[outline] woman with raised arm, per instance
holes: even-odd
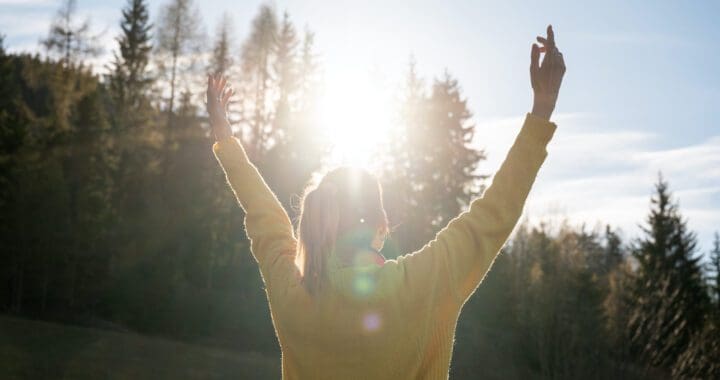
[[[273,322],[282,353],[282,374],[284,379],[443,379],[448,376],[457,319],[464,303],[478,286],[517,222],[537,173],[547,154],[546,147],[557,127],[549,119],[554,109],[565,68],[562,55],[556,47],[552,27],[548,26],[546,38],[537,37],[542,47],[532,44],[530,74],[534,97],[533,107],[505,160],[483,196],[473,201],[468,210],[454,219],[419,251],[386,261],[380,254],[388,228],[379,182],[370,174],[358,169],[338,168],[325,175],[319,183],[306,189],[302,201],[299,226],[295,232],[287,214],[246,154],[239,140],[233,137],[224,112],[231,93],[223,78],[208,77],[208,110],[216,142],[213,149],[245,214],[246,231],[251,243],[251,251],[259,265],[265,285]]]

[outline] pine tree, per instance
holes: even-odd
[[[243,81],[239,84],[243,87],[244,103],[241,107],[245,115],[241,116],[242,123],[249,126],[249,137],[248,152],[251,157],[260,160],[268,149],[272,133],[272,111],[270,107],[272,96],[273,63],[277,40],[278,30],[278,24],[276,12],[271,6],[262,5],[257,16],[252,20],[252,27],[250,35],[243,45],[241,53],[241,64],[243,75]]]
[[[623,262],[624,258],[622,243],[621,239],[617,232],[613,230],[608,224],[605,229],[605,236],[604,255],[605,261],[604,266],[606,272],[610,272]]]
[[[273,133],[278,144],[286,149],[293,149],[292,145],[300,141],[288,141],[301,136],[289,136],[295,122],[293,118],[293,112],[298,110],[292,102],[295,100],[298,88],[298,76],[297,47],[299,43],[294,27],[290,20],[287,11],[283,18],[277,37],[275,51],[275,57],[273,65],[274,83],[277,91],[273,119]]]
[[[59,56],[61,61],[66,68],[76,65],[84,58],[97,56],[103,51],[98,42],[98,35],[90,35],[90,21],[86,20],[78,25],[75,20],[77,9],[77,0],[64,0],[53,21],[52,21],[49,34],[47,38],[40,41],[45,47],[49,55],[55,54]]]
[[[319,67],[314,49],[314,41],[315,37],[313,32],[309,28],[305,28],[302,44],[300,56],[298,85],[299,89],[299,95],[298,108],[304,112],[309,112],[316,100],[317,95],[318,81],[317,75]]]
[[[429,133],[441,138],[435,142],[436,155],[429,164],[434,172],[429,176],[434,180],[440,179],[441,184],[434,196],[445,201],[439,212],[440,220],[437,225],[441,227],[453,218],[479,194],[479,187],[478,180],[483,177],[475,173],[480,160],[484,159],[484,152],[470,147],[474,134],[474,126],[470,121],[472,115],[467,106],[467,100],[462,98],[458,81],[445,71],[443,79],[435,82],[430,99],[429,109],[431,126],[435,133]]]
[[[118,50],[114,55],[110,86],[119,116],[137,116],[144,104],[148,87],[151,83],[148,73],[149,56],[152,48],[150,31],[152,27],[149,21],[148,7],[145,0],[128,0],[126,7],[122,10],[121,35],[117,38]]]
[[[400,126],[393,131],[390,139],[388,157],[393,161],[384,166],[391,171],[387,177],[400,177],[402,182],[408,183],[412,179],[410,173],[416,169],[411,160],[410,155],[411,149],[408,149],[409,140],[417,131],[424,119],[424,112],[427,100],[427,94],[424,81],[417,73],[415,58],[411,56],[409,61],[403,89],[402,102],[399,111]]]
[[[231,54],[233,49],[233,44],[232,37],[233,33],[232,26],[232,21],[228,13],[224,13],[217,29],[208,71],[210,74],[221,75],[227,75],[233,64],[233,58]]]
[[[411,55],[403,85],[400,105],[398,111],[398,125],[390,131],[386,152],[380,156],[385,160],[379,167],[383,168],[382,177],[382,182],[386,199],[385,205],[388,216],[392,223],[399,226],[392,233],[392,238],[385,250],[386,255],[392,256],[417,249],[429,236],[418,236],[415,226],[412,222],[414,218],[413,212],[420,203],[416,198],[414,177],[417,167],[414,159],[416,150],[410,143],[412,136],[419,133],[420,125],[425,119],[424,113],[427,100],[427,93],[424,82],[417,72],[415,59]]]
[[[317,93],[317,64],[313,47],[313,33],[306,29],[304,40],[300,41],[287,11],[279,27],[274,49],[272,69],[273,79],[269,93],[273,96],[273,107],[270,114],[272,130],[271,134],[273,143],[264,154],[267,179],[276,191],[280,200],[293,212],[293,196],[299,194],[313,173],[320,168],[325,149],[317,129],[316,97]]]
[[[298,83],[297,52],[297,48],[299,43],[295,29],[289,18],[288,12],[285,12],[283,18],[277,37],[276,52],[276,56],[274,64],[274,71],[277,78],[278,94],[277,107],[278,111],[289,112],[290,106],[290,95],[296,91]]]
[[[392,235],[397,246],[390,244],[388,249],[398,249],[397,253],[412,251],[421,247],[441,228],[462,211],[479,194],[481,177],[476,172],[477,165],[484,157],[483,152],[470,147],[475,127],[470,121],[472,116],[462,95],[458,82],[447,71],[442,78],[434,81],[428,93],[423,80],[417,73],[415,60],[411,57],[408,67],[399,109],[398,124],[390,133],[386,150],[382,156],[385,161],[381,163],[383,183],[388,199],[386,203],[389,216],[392,222],[398,225]]]
[[[715,304],[716,311],[720,317],[720,234],[716,231],[714,235],[713,247],[709,254],[708,270],[712,274],[709,278],[709,286],[711,295]]]
[[[202,42],[204,38],[201,27],[199,12],[191,0],[171,0],[163,9],[157,24],[156,34],[157,42],[155,49],[158,66],[162,79],[168,87],[169,95],[167,101],[168,125],[172,125],[172,117],[175,110],[176,96],[178,92],[179,83],[187,84],[192,82],[191,75],[196,67],[196,57],[202,49]]]
[[[677,204],[673,202],[667,183],[660,177],[656,186],[656,193],[652,200],[652,207],[643,230],[645,237],[640,240],[633,253],[638,265],[633,293],[633,303],[628,327],[630,336],[637,353],[650,365],[663,367],[668,369],[674,365],[679,356],[688,346],[693,334],[702,329],[708,300],[702,277],[699,263],[700,257],[696,257],[696,236],[688,231],[686,222],[681,216]]]
[[[703,330],[697,332],[693,338],[688,348],[681,354],[673,368],[672,373],[672,378],[683,379],[716,379],[720,378],[720,362],[718,359],[720,356],[720,320],[716,319],[707,319]]]
[[[20,93],[20,88],[12,58],[6,54],[4,43],[5,36],[0,33],[0,211],[10,201],[14,169],[19,163],[15,155],[23,145],[28,132],[28,122],[22,113],[23,108]],[[0,237],[3,237],[4,227],[8,226],[6,217],[11,216],[0,212]]]
[[[4,43],[5,36],[0,33],[0,157],[4,157],[7,154],[15,152],[21,145],[28,132],[27,127],[27,122],[22,114],[23,107],[21,106],[20,93],[12,58],[6,54]],[[0,159],[0,189],[5,189],[5,175],[9,172],[1,169],[6,169],[11,160],[4,159]],[[0,204],[2,201],[2,191],[0,191]]]
[[[479,194],[479,182],[483,177],[476,174],[477,165],[484,157],[483,152],[470,147],[475,127],[470,121],[472,115],[467,106],[466,100],[462,98],[459,83],[446,72],[442,79],[434,80],[429,96],[423,97],[419,89],[420,83],[411,66],[407,87],[406,112],[400,150],[408,150],[397,154],[401,161],[392,166],[399,171],[390,175],[399,175],[407,183],[403,192],[408,203],[405,214],[406,220],[401,222],[406,225],[407,235],[412,241],[406,249],[417,249],[456,216]]]

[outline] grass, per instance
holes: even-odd
[[[280,379],[280,365],[279,358],[265,356],[258,353],[244,353],[184,343],[129,333],[117,332],[0,316],[0,379],[226,379]]]

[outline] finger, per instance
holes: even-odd
[[[225,106],[228,102],[230,98],[234,93],[234,90],[231,88],[227,88],[224,93],[222,97],[222,105]]]
[[[215,89],[216,95],[222,94],[221,93],[223,88],[223,84],[222,83],[223,78],[220,73],[216,73],[215,76]]]
[[[540,69],[544,71],[545,70],[552,70],[556,65],[556,56],[555,51],[554,49],[546,48],[545,53],[543,57],[540,65]]]
[[[557,48],[556,48],[551,51],[547,53],[546,57],[548,58],[549,66],[556,70],[561,70],[564,66],[564,61],[562,53],[561,54]]]
[[[531,83],[532,87],[536,89],[536,77],[539,70],[539,63],[540,49],[537,44],[533,44],[531,50],[531,63],[530,67]]]
[[[214,74],[213,75],[213,91],[217,91],[218,81],[219,78],[218,77],[216,73]]]
[[[566,71],[566,65],[565,67],[564,59],[562,53],[559,53],[558,51],[557,58],[557,69],[563,73]]]
[[[535,39],[541,44],[540,49],[539,47],[541,53],[547,52],[550,49],[547,39],[539,36]]]
[[[227,83],[227,77],[223,76],[222,75],[220,82],[219,89],[221,93],[224,92],[225,87]]]
[[[211,81],[213,90],[216,89],[217,85],[217,74],[213,73],[211,76]]]
[[[216,82],[214,76],[210,75],[208,77],[208,86],[207,90],[208,94],[209,95],[215,92]]]
[[[550,68],[555,66],[555,54],[557,50],[555,46],[554,39],[554,35],[551,24],[547,26],[547,37],[537,37],[538,42],[543,43],[543,52],[545,52],[541,65],[544,68]]]
[[[214,79],[212,75],[208,75],[208,81],[206,93],[207,94],[208,102],[210,101],[211,96],[214,91],[214,85],[215,87]]]
[[[209,86],[206,93],[206,100],[208,105],[213,106],[217,104],[218,100],[218,91],[216,90],[217,82],[213,76],[210,80]]]
[[[231,85],[229,84],[227,84],[223,92],[223,98],[228,94],[234,91]]]

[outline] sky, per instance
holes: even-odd
[[[411,1],[279,0],[271,2],[281,12],[286,10],[295,24],[313,30],[329,90],[337,99],[373,79],[383,88],[398,88],[411,55],[416,59],[418,71],[428,83],[447,69],[459,81],[477,126],[474,145],[485,150],[488,157],[479,168],[486,175],[496,172],[532,104],[528,73],[530,48],[535,36],[543,33],[547,24],[554,25],[557,43],[566,60],[567,71],[553,120],[559,125],[524,212],[529,221],[549,220],[594,228],[607,224],[620,228],[626,238],[638,238],[659,171],[668,182],[691,229],[699,235],[701,253],[711,249],[712,233],[720,230],[720,52],[717,48],[720,37],[720,1],[615,1],[589,2],[567,1],[517,1],[415,0]],[[38,51],[38,40],[45,36],[59,0],[0,0],[0,33],[5,34],[9,51]],[[244,40],[261,1],[195,0],[210,36],[224,11],[232,15],[237,42]],[[91,17],[95,31],[102,31],[108,55],[114,47],[113,38],[117,35],[120,10],[127,0],[77,0],[81,15]],[[150,0],[151,17],[155,18],[166,0]]]

